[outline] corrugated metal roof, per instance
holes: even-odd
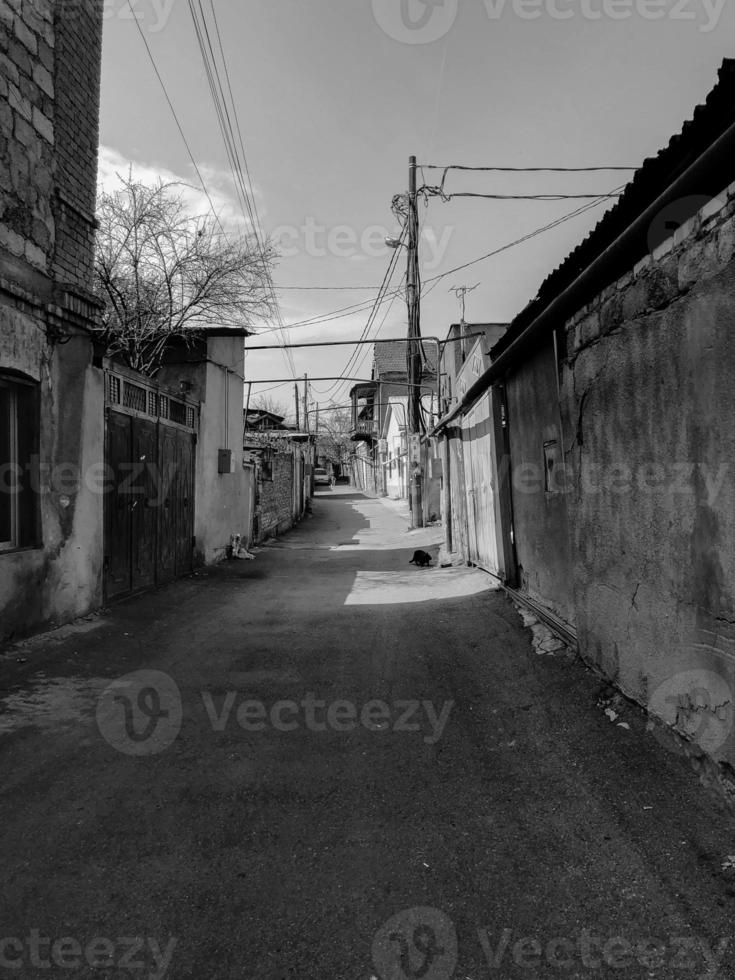
[[[543,282],[536,296],[513,321],[509,329],[492,351],[496,357],[565,289],[597,258],[680,176],[735,122],[735,59],[725,59],[718,73],[718,82],[703,104],[696,107],[693,116],[655,157],[648,158],[636,172],[614,207],[609,210],[589,234]],[[701,193],[717,194],[733,180],[732,161],[723,161],[723,183],[717,187],[701,187]],[[631,254],[629,269],[651,249],[651,242],[642,242],[641,254]],[[610,283],[600,283],[599,291]]]

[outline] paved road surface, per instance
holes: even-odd
[[[432,980],[529,977],[726,978],[735,976],[735,879],[722,865],[735,850],[733,821],[700,787],[685,763],[658,743],[632,709],[625,714],[630,731],[611,723],[595,702],[600,683],[569,655],[538,656],[514,606],[481,571],[462,569],[415,570],[407,561],[416,546],[436,551],[437,529],[407,533],[403,508],[336,488],[316,495],[313,518],[248,561],[230,562],[113,609],[105,616],[23,646],[2,660],[0,836],[3,868],[0,977],[194,978],[198,980]]]

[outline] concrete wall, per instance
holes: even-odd
[[[0,642],[76,618],[101,605],[103,499],[100,468],[103,458],[103,373],[91,366],[91,347],[88,337],[80,332],[64,345],[52,347],[46,342],[42,323],[31,314],[0,304],[0,370],[15,371],[36,382],[40,421],[38,451],[33,474],[37,499],[38,521],[37,545],[0,554]]]
[[[196,550],[200,560],[209,563],[225,557],[231,533],[240,533],[245,541],[249,536],[252,523],[252,470],[243,468],[242,438],[243,434],[243,338],[238,337],[210,337],[207,343],[206,387],[201,407],[200,430],[197,448],[197,467],[195,521]],[[218,474],[218,452],[221,448],[232,452],[232,472]]]
[[[707,208],[567,324],[568,361],[563,374],[563,411],[568,438],[568,483],[578,630],[581,648],[620,688],[672,724],[708,735],[721,731],[730,711],[727,738],[710,740],[708,752],[735,765],[731,699],[735,688],[735,339],[735,204],[732,190]],[[686,688],[693,676],[696,690]]]
[[[350,465],[351,481],[355,488],[371,496],[378,496],[383,494],[382,477],[376,461],[378,454],[372,450],[370,444],[363,441],[355,441],[354,446],[354,456],[352,456]]]
[[[383,467],[385,493],[392,499],[406,499],[408,495],[408,461],[404,451],[406,446],[405,428],[407,419],[407,397],[396,394],[383,396],[389,407],[383,410],[383,419],[382,436],[387,442],[387,453],[386,460],[390,464]]]
[[[156,379],[163,384],[178,390],[182,380],[192,385],[186,396],[200,402],[200,420],[196,456],[194,532],[195,536],[195,561],[209,565],[226,557],[231,535],[239,532],[244,540],[250,540],[253,517],[253,467],[243,467],[243,371],[244,363],[243,336],[235,334],[231,336],[208,336],[188,352],[176,347],[170,354],[169,363],[164,364]],[[218,456],[220,449],[231,450],[231,472],[219,473]]]
[[[539,600],[572,626],[575,618],[566,495],[560,483],[551,491],[547,491],[545,477],[545,447],[555,442],[559,461],[563,460],[564,447],[559,406],[558,376],[553,339],[539,343],[538,351],[509,376],[506,383],[514,529],[520,588],[532,598]]]
[[[101,602],[102,504],[98,465],[103,461],[103,374],[92,366],[92,345],[88,331],[99,307],[91,295],[102,19],[102,6],[89,0],[73,4],[11,0],[0,8],[0,247],[0,370],[15,372],[35,382],[39,421],[35,487],[38,522],[35,546],[0,554],[0,639],[26,634],[85,613]]]

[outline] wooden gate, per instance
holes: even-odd
[[[105,499],[105,595],[108,600],[158,586],[193,569],[194,467],[198,413],[195,405],[145,379],[117,370],[106,372],[106,426],[105,459],[109,479]]]

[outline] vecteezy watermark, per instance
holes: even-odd
[[[446,701],[438,708],[429,700],[408,699],[389,702],[377,698],[360,703],[345,699],[328,701],[309,691],[301,700],[282,699],[269,704],[259,700],[243,697],[235,690],[227,692],[220,698],[207,691],[201,692],[201,706],[213,731],[219,733],[235,725],[245,732],[256,733],[268,730],[289,733],[300,729],[317,733],[327,732],[350,733],[361,727],[370,732],[419,734],[426,745],[434,745],[443,735],[455,701]],[[99,731],[111,746],[126,755],[149,756],[162,752],[174,742],[182,726],[183,708],[181,694],[173,678],[159,670],[140,670],[115,680],[106,687],[99,697],[96,714]]]
[[[43,17],[43,12],[53,6],[57,7],[60,15],[68,22],[77,17],[88,16],[92,8],[101,9],[103,21],[115,20],[132,22],[137,21],[143,31],[157,34],[167,26],[177,0],[55,0],[55,4],[49,4],[47,0],[30,0],[29,7],[36,7],[39,14]]]
[[[386,243],[386,239],[397,239],[401,229],[379,225],[372,225],[358,229],[346,224],[331,226],[319,223],[312,217],[306,217],[301,225],[281,225],[273,230],[271,236],[281,258],[290,258],[303,254],[316,258],[335,257],[340,259],[371,258],[382,258],[392,250]],[[444,260],[454,229],[446,225],[438,235],[431,226],[423,226],[419,243],[424,267],[428,270],[436,269]]]
[[[586,495],[609,493],[617,496],[636,492],[648,496],[697,496],[713,507],[724,491],[731,492],[732,466],[725,461],[717,465],[690,461],[658,463],[639,460],[634,466],[626,462],[597,464],[585,458],[579,470],[567,463],[558,455],[549,457],[545,464],[530,462],[519,463],[511,468],[508,456],[503,457],[499,466],[499,476],[503,481],[510,476],[514,490],[520,494],[557,493],[579,493]],[[170,494],[173,474],[153,461],[126,461],[115,467],[100,461],[93,463],[82,472],[75,464],[61,463],[53,465],[40,464],[36,458],[24,466],[12,463],[0,464],[0,495],[15,493],[21,486],[37,494],[51,493],[66,500],[67,506],[81,490],[94,494],[113,494],[130,499],[131,506],[144,503],[147,508],[164,506]]]
[[[647,236],[648,250],[652,253],[667,240],[673,237],[678,230],[703,209],[713,205],[721,210],[727,203],[726,195],[722,197],[703,195],[689,195],[672,201],[660,210],[650,225]]]
[[[236,723],[245,731],[259,732],[271,727],[275,731],[288,732],[303,729],[313,732],[352,732],[361,727],[372,732],[420,733],[424,730],[423,741],[427,744],[434,744],[441,738],[454,705],[453,701],[445,701],[438,712],[431,700],[397,700],[391,703],[378,699],[373,699],[360,704],[344,699],[328,702],[309,692],[302,700],[278,700],[270,706],[259,700],[241,700],[235,712]],[[210,693],[202,692],[202,700],[214,731],[225,731],[238,697],[237,692],[229,691],[218,707]]]
[[[372,945],[372,955],[374,966],[381,980],[448,980],[453,976],[457,962],[458,948],[456,930],[451,920],[440,910],[429,907],[417,907],[400,912],[392,917],[378,930]]]
[[[571,935],[546,938],[538,936],[518,936],[508,927],[500,931],[484,928],[476,931],[490,973],[502,976],[510,962],[528,971],[546,968],[557,970],[569,970],[580,967],[592,971],[610,968],[621,971],[637,969],[685,971],[694,972],[699,980],[714,980],[730,944],[730,937],[722,938],[714,947],[706,938],[679,936],[630,938],[619,935],[607,938],[587,929]]]
[[[712,507],[726,488],[730,491],[731,467],[727,462],[714,467],[705,463],[681,462],[656,463],[640,461],[634,466],[626,462],[603,464],[596,464],[585,459],[578,471],[557,459],[552,472],[547,465],[531,462],[521,463],[513,467],[510,474],[514,490],[521,494],[577,494],[587,496],[606,494],[620,496],[636,493],[640,496],[665,498],[670,496],[700,498]],[[501,466],[501,477],[505,478],[510,467],[505,459]]]
[[[714,943],[700,937],[678,936],[629,938],[620,935],[604,937],[587,928],[564,936],[545,937],[516,934],[510,927],[500,929],[480,928],[476,930],[477,940],[490,976],[505,977],[512,964],[536,977],[540,970],[568,971],[582,968],[591,971],[612,969],[622,971],[643,968],[649,970],[687,971],[699,980],[715,980],[732,938],[726,937]],[[460,955],[455,927],[447,915],[435,908],[417,907],[393,915],[376,933],[372,946],[373,964],[381,980],[449,980],[454,977]]]
[[[723,746],[732,733],[735,720],[732,689],[723,677],[711,670],[695,669],[676,673],[657,686],[648,699],[648,712],[672,727],[707,753],[711,755]]]
[[[388,37],[405,44],[424,44],[431,43],[444,37],[452,27],[457,17],[459,0],[372,0],[373,15],[377,23]]]
[[[576,18],[591,21],[624,21],[636,18],[653,22],[666,20],[693,23],[701,33],[710,33],[716,29],[727,6],[727,0],[482,0],[489,20],[495,22],[511,17],[530,22],[545,18],[566,23]],[[386,35],[397,41],[407,44],[427,44],[439,40],[451,30],[457,17],[460,0],[371,0],[374,19]]]
[[[43,935],[39,929],[35,928],[24,938],[12,936],[0,937],[0,969],[11,971],[25,971],[29,968],[36,970],[59,970],[69,971],[86,969],[127,971],[145,974],[149,980],[162,980],[167,975],[178,940],[170,937],[164,948],[154,937],[120,937],[113,939],[99,936],[84,940],[69,936],[56,939]]]
[[[107,742],[121,753],[132,756],[150,756],[162,752],[174,742],[180,731],[183,713],[181,696],[177,685],[167,673],[155,670],[141,670],[121,677],[108,685],[98,699],[96,714],[98,729]]]

